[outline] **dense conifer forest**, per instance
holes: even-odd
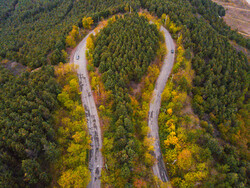
[[[171,76],[162,95],[162,104],[158,121],[160,141],[163,157],[172,186],[177,187],[249,187],[249,101],[249,62],[244,54],[235,50],[229,42],[234,41],[243,47],[250,49],[250,41],[229,27],[222,18],[225,14],[225,9],[210,0],[96,0],[92,1],[78,0],[0,0],[0,187],[46,187],[50,186],[61,187],[86,187],[90,180],[90,173],[88,166],[90,143],[84,109],[81,104],[79,85],[76,73],[76,67],[67,64],[70,51],[80,42],[83,37],[101,21],[108,20],[104,28],[95,36],[91,35],[88,39],[88,69],[102,125],[104,166],[101,178],[102,187],[157,187],[157,182],[152,171],[152,166],[155,160],[152,154],[152,141],[147,138],[148,131],[147,122],[149,105],[155,81],[160,71],[160,65],[166,50],[163,46],[163,37],[159,30],[159,25],[166,27],[171,33],[177,45],[175,61]],[[28,67],[25,71],[18,76],[2,66],[7,60],[16,61]],[[149,22],[150,18],[137,13],[144,10],[157,17],[156,25]],[[139,87],[139,93],[133,94],[135,85]]]
[[[98,34],[93,40],[94,49],[93,50],[93,58],[91,61],[94,66],[98,67],[98,71],[102,74],[101,78],[106,91],[111,91],[110,95],[111,105],[110,124],[104,134],[104,139],[109,140],[109,146],[108,144],[104,146],[104,152],[107,158],[106,163],[108,167],[106,178],[109,178],[105,182],[112,186],[121,187],[133,185],[136,176],[146,179],[147,173],[140,175],[132,169],[137,168],[142,168],[145,164],[144,162],[145,158],[143,148],[140,142],[136,136],[136,125],[132,122],[133,111],[130,96],[128,93],[128,84],[132,81],[139,82],[147,70],[149,65],[156,58],[156,52],[159,47],[159,40],[160,34],[157,29],[156,25],[150,24],[146,18],[142,16],[125,14],[124,17],[117,16],[110,19],[107,26],[103,29]]]
[[[58,64],[60,61],[61,50],[65,47],[65,36],[74,24],[82,27],[81,20],[84,16],[92,16],[96,22],[102,18],[100,17],[106,17],[114,12],[124,11],[124,7],[126,7],[128,1],[107,0],[101,1],[89,1],[81,0],[77,1],[73,0],[41,0],[32,2],[29,0],[9,0],[11,1],[1,0],[0,3],[1,10],[0,21],[0,56],[6,58],[17,61],[25,65],[35,68],[39,67],[42,65],[48,64],[48,58],[54,55],[58,56]],[[132,7],[138,7],[140,1],[132,1]]]
[[[49,168],[48,163],[53,161],[56,157],[58,152],[56,147],[54,127],[52,121],[52,113],[58,106],[58,102],[56,98],[57,93],[61,90],[54,77],[54,71],[52,67],[44,67],[37,71],[32,73],[26,72],[16,77],[1,65],[0,88],[0,123],[1,127],[0,148],[1,155],[0,166],[0,187],[24,187],[28,185],[37,185],[44,186],[49,184],[51,177],[49,173]]]

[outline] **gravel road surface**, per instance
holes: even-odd
[[[165,87],[167,81],[172,69],[174,63],[174,59],[175,53],[171,53],[171,49],[175,50],[175,45],[173,40],[169,32],[163,27],[162,26],[160,30],[164,32],[165,39],[165,43],[168,50],[168,52],[164,60],[162,68],[159,76],[156,82],[154,91],[153,92],[153,96],[150,105],[149,116],[148,121],[148,125],[150,129],[149,137],[153,137],[155,139],[154,146],[155,151],[154,152],[154,156],[155,156],[157,160],[155,164],[153,166],[153,171],[156,176],[161,180],[165,182],[169,181],[166,169],[163,160],[161,152],[160,145],[158,129],[158,117],[161,104],[161,95]]]
[[[103,165],[103,158],[100,150],[102,147],[102,142],[100,124],[98,115],[91,89],[86,66],[87,66],[87,62],[85,53],[86,51],[86,40],[91,33],[95,33],[92,31],[82,40],[76,48],[75,54],[71,56],[70,62],[78,65],[78,74],[80,89],[82,93],[81,95],[82,103],[85,109],[85,113],[86,115],[89,132],[92,141],[91,145],[90,156],[89,168],[91,172],[91,181],[88,186],[90,188],[99,188],[101,184],[100,179],[101,173],[101,169]],[[165,36],[165,41],[168,51],[168,53],[164,60],[164,62],[159,76],[157,80],[150,105],[149,116],[148,124],[150,128],[149,136],[155,138],[154,146],[155,150],[154,154],[157,160],[153,167],[153,171],[156,176],[164,182],[168,181],[167,173],[162,157],[160,146],[158,130],[158,119],[159,111],[161,103],[161,94],[165,87],[167,81],[172,69],[174,61],[174,53],[170,53],[172,49],[175,49],[175,45],[173,40],[169,32],[163,27],[161,27],[161,31],[163,31]]]
[[[75,53],[71,57],[70,62],[79,66],[77,71],[79,80],[80,89],[82,93],[81,94],[82,105],[84,106],[87,122],[89,133],[91,137],[91,148],[89,156],[89,168],[91,172],[91,181],[88,186],[88,188],[100,188],[101,184],[100,180],[102,165],[103,167],[103,158],[100,150],[102,147],[102,141],[100,125],[98,114],[94,99],[92,93],[89,80],[87,69],[87,62],[85,52],[86,54],[86,40],[90,34],[95,33],[92,31],[80,42],[76,48]]]

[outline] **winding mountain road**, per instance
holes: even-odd
[[[101,173],[101,169],[103,165],[103,158],[101,153],[102,143],[100,124],[96,106],[92,93],[88,76],[87,68],[86,51],[86,41],[90,34],[95,33],[92,31],[82,40],[76,48],[76,50],[71,57],[70,62],[78,65],[78,70],[77,70],[79,81],[80,88],[81,92],[81,98],[85,111],[89,133],[91,136],[91,146],[90,155],[89,168],[91,172],[91,181],[88,186],[90,188],[100,188],[101,184],[100,179]],[[172,69],[174,61],[174,53],[171,53],[171,49],[175,49],[175,45],[173,40],[169,32],[163,27],[161,27],[161,31],[163,31],[165,36],[165,41],[168,51],[168,53],[164,60],[164,62],[159,76],[157,80],[150,105],[149,116],[148,121],[148,125],[150,129],[149,137],[153,137],[155,140],[153,144],[155,149],[154,154],[157,160],[157,161],[153,166],[153,171],[156,176],[161,180],[165,182],[169,181],[166,169],[163,160],[161,152],[160,145],[158,129],[158,117],[161,104],[161,94],[165,87],[167,81]]]
[[[74,54],[71,57],[70,62],[79,66],[77,71],[78,75],[81,94],[81,98],[85,111],[87,122],[89,133],[91,137],[91,148],[89,156],[89,168],[91,172],[91,181],[88,186],[88,188],[100,188],[101,186],[100,178],[101,174],[101,170],[103,165],[103,158],[101,153],[102,143],[100,124],[98,115],[97,110],[91,89],[87,70],[86,49],[86,41],[90,34],[94,34],[94,31],[92,31],[79,43]]]
[[[149,137],[153,137],[155,141],[153,143],[155,151],[154,150],[154,155],[157,160],[155,164],[153,166],[153,171],[156,176],[161,180],[165,182],[169,181],[167,173],[164,162],[162,156],[160,147],[160,143],[158,129],[159,131],[158,124],[158,117],[161,104],[161,95],[165,87],[167,81],[172,69],[174,62],[175,53],[171,53],[171,49],[175,49],[175,45],[173,40],[169,32],[168,32],[162,25],[160,30],[164,32],[165,39],[165,43],[168,50],[168,53],[165,58],[161,70],[160,74],[156,82],[154,91],[153,92],[153,96],[151,100],[150,107],[148,115],[149,115],[148,120],[148,125],[150,129]]]

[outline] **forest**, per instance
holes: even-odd
[[[129,85],[130,81],[139,82],[147,70],[150,63],[155,59],[159,44],[160,33],[157,29],[156,25],[149,24],[148,20],[144,17],[137,14],[125,14],[123,17],[116,16],[108,21],[108,25],[101,30],[96,37],[92,36],[92,40],[88,43],[91,55],[89,55],[90,64],[98,68],[98,72],[102,74],[101,77],[105,90],[109,93],[110,98],[106,102],[110,101],[106,108],[110,105],[108,118],[110,122],[104,133],[104,146],[103,151],[108,169],[104,173],[103,181],[108,185],[118,187],[124,187],[133,185],[137,181],[136,176],[140,180],[141,178],[145,180],[148,176],[147,173],[141,174],[137,171],[131,170],[135,168],[148,168],[149,166],[143,162],[145,159],[143,148],[140,141],[136,135],[136,126],[132,120],[133,112],[130,95],[128,93]],[[105,109],[105,105],[99,108]]]
[[[0,73],[0,123],[1,127],[0,148],[1,153],[0,168],[0,187],[22,187],[38,185],[42,186],[49,185],[51,177],[48,164],[56,158],[58,152],[55,140],[55,133],[52,118],[52,114],[58,106],[57,95],[60,90],[60,88],[54,77],[54,72],[53,67],[43,67],[39,70],[31,73],[25,72],[18,76],[15,76],[1,65],[0,66],[1,75]]]
[[[159,17],[163,13],[167,13],[172,21],[182,28],[181,32],[183,35],[183,44],[187,51],[193,51],[192,66],[195,71],[195,76],[193,80],[193,87],[190,87],[192,97],[192,104],[194,111],[198,114],[202,121],[201,126],[206,129],[206,133],[204,137],[200,138],[199,142],[207,146],[217,164],[216,170],[220,175],[213,177],[211,181],[207,181],[206,185],[210,186],[235,187],[248,185],[247,176],[249,156],[248,147],[248,131],[247,108],[248,100],[245,98],[248,90],[247,74],[248,70],[248,63],[246,58],[241,52],[237,53],[230,44],[227,38],[222,37],[211,25],[202,18],[198,19],[193,13],[192,5],[185,1],[178,1],[179,3],[174,4],[169,1],[165,1],[161,5],[160,1],[148,1],[144,4],[151,12],[156,12]],[[167,27],[171,27],[171,22],[167,22]],[[162,6],[154,7],[157,2]],[[181,16],[183,12],[185,12],[185,16]],[[241,142],[235,141],[240,139]]]
[[[0,57],[17,61],[32,68],[36,68],[50,63],[50,58],[54,55],[62,57],[61,50],[65,48],[65,37],[73,25],[76,25],[82,27],[81,19],[85,16],[90,16],[94,18],[94,21],[98,21],[102,17],[106,17],[115,12],[124,11],[124,7],[126,7],[128,1],[119,0],[89,1],[81,0],[77,1],[73,0],[43,0],[35,1],[31,3],[30,0],[0,0]],[[138,7],[140,1],[132,1],[131,6]],[[61,62],[59,61],[53,63],[55,64]]]
[[[88,37],[88,69],[103,129],[103,147],[102,152],[107,166],[103,169],[101,180],[103,186],[118,187],[156,187],[156,181],[151,168],[155,160],[152,154],[152,140],[148,139],[147,115],[155,81],[160,70],[161,62],[165,52],[158,26],[162,25],[170,31],[177,44],[175,64],[171,76],[162,95],[162,105],[158,121],[162,153],[172,186],[179,187],[249,187],[249,102],[248,98],[249,76],[248,60],[244,54],[235,50],[229,42],[234,41],[245,48],[250,49],[250,41],[229,27],[222,18],[225,14],[225,9],[210,0],[108,0],[101,1],[49,0],[31,1],[27,0],[0,0],[0,61],[3,62],[7,59],[21,63],[29,69],[17,76],[0,64],[0,187],[69,187],[74,185],[86,187],[91,178],[88,166],[90,143],[84,109],[81,104],[76,71],[77,67],[67,64],[69,53],[88,32],[96,26],[98,22],[108,18],[107,24],[97,35]],[[159,19],[156,24],[150,24],[147,15],[137,14],[143,8]],[[139,93],[132,88],[140,85]]]
[[[1,127],[1,137],[0,148],[1,152],[0,177],[0,187],[31,187],[36,186],[45,187],[49,186],[52,181],[52,186],[63,187],[68,187],[74,185],[82,186],[86,187],[90,179],[90,172],[88,169],[88,152],[90,148],[90,139],[87,132],[87,124],[85,118],[85,111],[81,104],[78,79],[76,73],[76,68],[72,65],[60,63],[55,69],[50,66],[41,69],[32,73],[25,72],[16,77],[1,65],[0,89],[1,109],[0,121]]]
[[[81,100],[80,95],[78,79],[76,71],[77,67],[72,64],[64,64],[60,63],[55,69],[56,80],[62,88],[62,90],[57,96],[58,102],[59,100],[60,107],[56,109],[54,117],[55,123],[55,137],[59,154],[55,161],[51,164],[52,168],[52,185],[58,187],[87,187],[90,180],[90,172],[88,168],[88,153],[90,149],[90,143],[91,141],[87,129],[87,124],[85,116],[85,111],[81,104]]]
[[[158,119],[160,132],[159,132],[161,147],[163,153],[163,157],[170,177],[171,184],[175,187],[193,187],[197,184],[203,184],[204,187],[209,187],[207,183],[210,176],[211,153],[208,148],[198,143],[199,139],[205,132],[200,126],[200,120],[193,112],[191,106],[191,98],[190,94],[192,82],[194,76],[194,72],[192,69],[190,57],[186,58],[189,54],[185,50],[182,45],[183,38],[181,34],[177,40],[177,50],[176,61],[173,70],[172,79],[169,79],[162,94],[162,103]]]

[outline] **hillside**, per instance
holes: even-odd
[[[92,1],[78,0],[0,0],[0,187],[84,187],[93,188],[108,187],[112,188],[143,187],[153,188],[162,187],[249,187],[250,158],[249,99],[249,60],[250,38],[248,38],[249,6],[245,1],[227,0],[183,0],[96,0]],[[242,30],[238,32],[234,28]]]
[[[226,16],[223,18],[228,25],[232,27],[232,29],[236,29],[244,36],[248,38],[250,37],[250,4],[243,0],[212,0],[215,2],[223,6],[226,10]]]
[[[11,60],[15,60],[33,68],[48,64],[48,55],[52,56],[57,50],[61,51],[64,47],[65,43],[65,36],[71,28],[73,24],[81,26],[81,20],[83,16],[91,15],[96,20],[108,16],[112,12],[123,10],[127,1],[119,1],[109,0],[105,1],[63,0],[38,0],[34,1],[26,0],[9,0],[11,1],[1,0],[0,3],[0,46],[2,47],[0,50],[0,56]],[[137,1],[133,1],[133,5],[137,5]]]

